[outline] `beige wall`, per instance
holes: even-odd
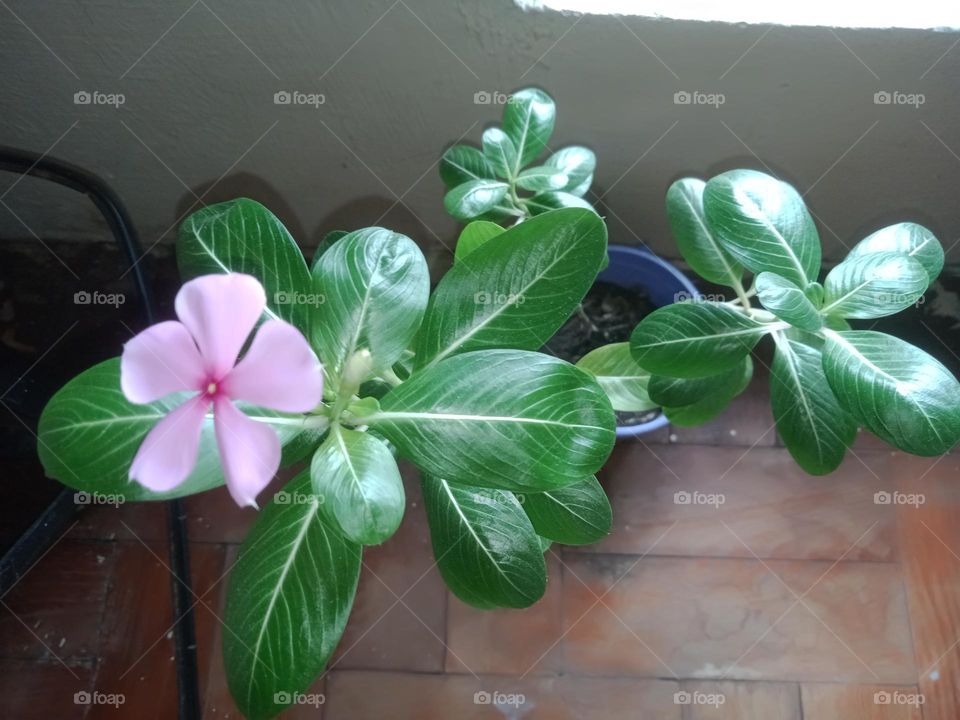
[[[273,206],[307,248],[326,230],[384,223],[408,232],[425,247],[455,238],[455,224],[442,214],[442,187],[432,163],[461,134],[476,142],[484,124],[499,118],[499,106],[473,104],[477,91],[509,91],[527,84],[541,85],[556,97],[560,111],[554,146],[577,141],[593,147],[599,159],[596,189],[603,194],[613,241],[645,242],[666,255],[675,255],[665,227],[662,197],[670,181],[683,174],[708,174],[736,166],[769,167],[807,193],[831,258],[873,227],[907,216],[931,225],[948,247],[960,239],[960,87],[960,34],[899,30],[841,30],[732,25],[524,12],[508,1],[428,0],[266,3],[213,0],[153,3],[98,0],[52,4],[10,0],[0,11],[0,56],[3,68],[0,142],[52,153],[103,174],[125,198],[147,244],[170,239],[178,216],[224,174],[203,201],[247,194]],[[96,225],[95,213],[64,192],[52,193],[27,179],[2,198],[36,234],[49,237],[88,238]],[[274,105],[272,96],[281,89],[326,95],[320,109]],[[724,94],[720,108],[674,104],[674,94],[680,90]],[[78,90],[124,94],[120,108],[73,104]],[[875,91],[923,93],[921,107],[874,105]],[[0,237],[23,237],[29,233],[0,205]]]

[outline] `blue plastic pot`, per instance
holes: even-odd
[[[621,245],[609,245],[608,252],[610,262],[608,267],[599,274],[598,281],[603,281],[629,289],[634,289],[645,294],[655,306],[659,307],[673,303],[677,300],[698,295],[697,289],[686,276],[670,264],[645,250]],[[616,438],[621,439],[634,437],[657,430],[668,425],[668,419],[662,414],[647,423],[616,427]]]

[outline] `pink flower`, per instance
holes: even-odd
[[[191,391],[198,393],[164,416],[144,439],[130,467],[129,476],[154,492],[169,491],[184,482],[196,464],[203,420],[212,406],[220,459],[229,492],[238,505],[256,507],[255,497],[273,478],[280,464],[281,442],[272,428],[245,415],[231,401],[239,400],[283,412],[299,413],[313,410],[321,402],[323,381],[320,363],[301,333],[286,322],[270,319],[261,325],[243,358],[237,363],[238,354],[265,309],[265,293],[259,282],[251,276],[237,273],[201,276],[182,285],[174,305],[180,322],[168,321],[151,326],[125,344],[121,360],[121,387],[128,401],[146,405],[174,392]]]

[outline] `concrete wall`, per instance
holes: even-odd
[[[843,247],[881,224],[905,217],[925,222],[951,247],[960,237],[960,87],[960,34],[907,30],[832,30],[571,15],[520,10],[509,0],[403,0],[273,3],[215,0],[164,2],[75,1],[52,4],[10,0],[0,10],[2,74],[0,142],[54,154],[103,174],[125,198],[147,244],[170,241],[179,217],[192,205],[247,194],[273,207],[307,249],[328,229],[384,224],[409,233],[439,260],[457,227],[442,211],[442,188],[434,164],[445,146],[463,136],[476,143],[484,124],[498,120],[501,107],[473,103],[477,91],[505,92],[534,83],[554,94],[560,110],[553,147],[574,142],[590,145],[599,157],[597,182],[614,242],[647,243],[662,254],[676,256],[665,225],[662,197],[671,180],[685,174],[709,175],[735,166],[768,167],[802,189],[817,217],[829,258],[842,256]],[[87,238],[97,235],[96,213],[66,192],[56,192],[26,179],[2,198],[30,230],[0,205],[0,237]],[[274,105],[274,93],[285,89],[326,95],[320,108]],[[678,90],[724,94],[721,107],[676,105]],[[74,104],[81,90],[124,94],[120,107]],[[874,104],[878,90],[924,95],[921,106]]]

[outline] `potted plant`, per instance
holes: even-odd
[[[557,117],[554,99],[538,88],[526,88],[511,94],[504,105],[502,126],[489,126],[482,134],[482,149],[460,144],[449,147],[439,162],[439,173],[447,189],[443,204],[450,215],[467,224],[458,238],[455,253],[457,260],[488,239],[504,232],[504,225],[517,225],[552,209],[566,207],[594,209],[585,198],[592,184],[596,163],[594,152],[583,146],[569,146],[553,152],[547,147]],[[593,287],[545,349],[593,373],[608,392],[617,415],[617,437],[632,437],[664,427],[669,421],[645,392],[645,376],[636,376],[627,341],[634,325],[652,310],[698,292],[680,271],[647,251],[628,246],[609,245],[608,260]],[[550,153],[542,163],[538,160],[546,150]]]
[[[861,425],[896,448],[918,455],[944,454],[960,440],[960,385],[947,368],[923,350],[896,337],[868,329],[852,329],[848,320],[871,320],[896,313],[917,303],[944,265],[944,251],[932,231],[907,221],[879,229],[856,244],[820,283],[821,249],[816,227],[800,195],[790,185],[755,170],[731,170],[704,181],[694,178],[679,179],[667,192],[667,210],[680,252],[702,278],[731,289],[730,299],[700,297],[658,309],[643,319],[632,332],[629,348],[636,363],[647,375],[647,392],[673,424],[699,424],[719,414],[747,385],[754,371],[750,353],[763,338],[770,337],[775,347],[770,373],[772,409],[778,431],[793,458],[808,474],[827,474],[838,467]],[[754,275],[748,290],[747,273]]]
[[[225,484],[238,505],[262,506],[231,573],[225,617],[224,656],[228,684],[240,710],[251,719],[273,717],[305,691],[321,672],[344,630],[356,592],[364,546],[383,543],[404,519],[405,497],[395,456],[420,467],[433,548],[441,574],[456,596],[478,607],[527,607],[543,595],[547,580],[543,554],[552,541],[583,544],[603,538],[612,523],[609,502],[593,475],[607,459],[615,439],[613,409],[593,376],[558,358],[536,352],[574,311],[593,283],[606,255],[606,230],[600,217],[580,207],[546,212],[489,240],[446,273],[431,294],[426,261],[411,239],[381,227],[356,230],[327,243],[308,266],[292,237],[274,215],[253,200],[241,199],[207,207],[190,216],[180,228],[176,251],[184,283],[176,298],[176,318],[149,327],[127,342],[120,357],[98,364],[71,380],[49,401],[39,423],[38,450],[47,474],[78,490],[137,502],[181,497]],[[281,464],[304,467],[272,498],[262,493]],[[539,274],[541,257],[557,257],[554,274]],[[524,303],[505,302],[522,291]]]

